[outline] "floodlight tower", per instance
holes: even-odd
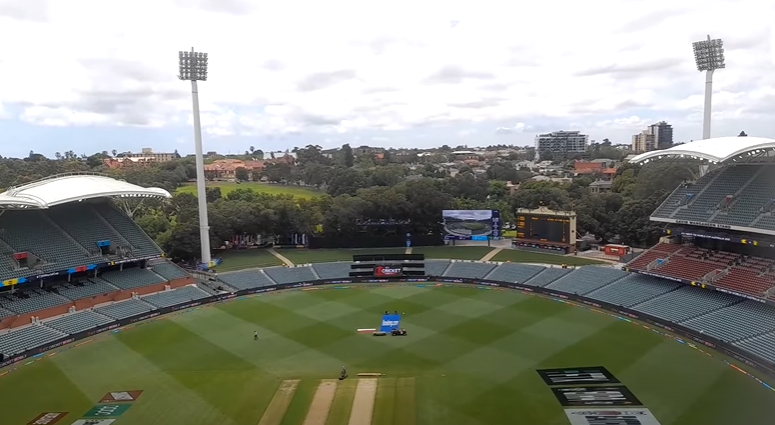
[[[207,53],[195,52],[192,47],[191,52],[179,51],[179,79],[191,81],[193,107],[193,118],[195,142],[195,150],[197,177],[197,188],[201,252],[201,262],[207,267],[211,267],[210,239],[207,206],[202,139],[197,81],[207,81],[207,73],[208,57]]]
[[[725,61],[723,43],[722,39],[713,39],[708,35],[707,40],[692,43],[693,47],[696,65],[699,72],[705,71],[706,76],[705,87],[703,126],[703,139],[710,139],[711,118],[712,80],[715,69],[725,69]]]

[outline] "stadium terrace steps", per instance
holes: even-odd
[[[119,302],[94,308],[94,311],[100,314],[111,317],[117,320],[152,311],[156,307],[139,299],[130,299]]]
[[[153,240],[149,238],[131,218],[109,203],[103,204],[97,204],[93,206],[95,213],[96,211],[103,220],[108,223],[131,244],[134,248],[133,254],[138,257],[161,255],[163,251],[157,246]]]
[[[644,302],[632,306],[633,309],[676,323],[680,323],[742,301],[743,299],[735,296],[713,291],[703,291],[691,286],[681,286],[680,288]]]
[[[316,280],[314,275],[310,267],[271,267],[263,269],[263,270],[272,280],[279,284],[283,284]]]
[[[66,283],[55,288],[55,290],[58,294],[71,300],[75,300],[87,298],[116,291],[120,289],[103,280],[96,280],[84,279],[78,282]]]
[[[775,177],[775,168],[771,165],[731,165],[709,172],[695,183],[688,183],[680,186],[659,206],[652,216],[657,217],[754,228],[769,230],[775,230],[775,216],[769,213],[762,214],[762,209],[770,203],[775,196],[771,184]],[[726,203],[726,196],[732,196],[731,201]]]
[[[264,273],[258,269],[251,269],[234,272],[225,273],[219,275],[218,279],[230,286],[238,290],[269,286],[276,284]]]
[[[155,263],[149,267],[152,271],[158,275],[166,280],[171,281],[176,279],[185,278],[190,276],[186,271],[174,264],[168,261],[164,260],[164,261]]]
[[[432,276],[442,276],[450,266],[452,264],[449,260],[425,260],[425,270],[427,275]]]
[[[192,285],[177,288],[177,289],[160,292],[142,297],[140,298],[144,301],[158,308],[168,307],[171,306],[208,297],[209,295],[197,287]]]
[[[609,268],[603,267],[591,266],[576,269],[564,276],[545,286],[546,288],[573,294],[584,295],[604,287],[627,276],[628,273],[618,269]]]
[[[74,204],[66,204],[52,208],[47,212],[51,220],[85,249],[96,256],[103,256],[96,242],[110,240],[114,248],[119,247],[131,249],[131,245],[117,232],[99,217],[95,210],[89,206]],[[121,259],[121,255],[107,255],[106,258],[113,260]]]
[[[718,174],[712,172],[706,174],[694,183],[686,183],[681,185],[674,191],[668,197],[657,209],[652,215],[656,217],[669,218],[685,205],[690,204],[695,195],[702,192],[710,184],[714,181]]]
[[[117,246],[131,247],[131,253],[137,257],[147,257],[161,255],[162,251],[128,216],[115,208],[109,203],[88,203],[68,204],[41,211],[6,211],[0,218],[0,255],[3,259],[0,263],[0,280],[27,277],[31,275],[59,271],[75,267],[118,259],[120,256],[103,256],[96,245],[97,240],[109,240]],[[11,254],[25,252],[38,257],[40,261],[27,267],[20,268]],[[45,238],[38,237],[45,233]]]
[[[761,271],[753,265],[749,265],[747,261],[740,266],[731,267],[728,274],[722,277],[713,284],[719,287],[725,288],[733,291],[761,298],[764,298],[766,291],[775,286],[775,278],[768,275],[761,275]]]
[[[769,333],[734,343],[734,345],[739,347],[772,362],[775,362],[775,332],[771,332]]]
[[[17,313],[12,312],[8,310],[1,308],[0,309],[0,319],[17,315]]]
[[[547,268],[539,273],[529,280],[523,283],[527,285],[539,287],[544,287],[565,276],[574,270],[573,269],[551,268]]]
[[[63,333],[68,334],[74,334],[113,322],[116,319],[91,311],[86,310],[72,313],[50,320],[43,322],[44,325]]]
[[[659,243],[650,249],[644,252],[628,264],[627,267],[637,270],[646,270],[648,265],[658,259],[664,259],[668,258],[673,254],[681,249],[682,245],[666,243]]]
[[[611,284],[588,293],[587,296],[615,305],[626,307],[630,307],[650,300],[679,288],[682,284],[655,277],[632,273],[622,279],[615,281]]]
[[[335,263],[321,263],[313,264],[312,268],[320,279],[335,279],[348,276],[351,269],[352,262],[337,262]]]
[[[505,263],[495,268],[485,277],[486,279],[514,283],[522,283],[531,279],[541,272],[545,270],[545,267],[530,265],[523,265],[511,263]]]
[[[723,308],[681,323],[683,325],[726,342],[732,342],[775,331],[775,309],[767,305],[756,301],[748,300]]]
[[[76,245],[40,211],[8,211],[0,217],[0,237],[17,252],[28,252],[40,258],[44,262],[37,265],[37,269],[43,272],[57,271],[78,265],[90,264],[97,257],[91,255],[82,247]],[[29,269],[20,272],[18,278],[30,274]],[[47,235],[44,239],[38,235]]]
[[[477,279],[482,279],[490,273],[498,264],[471,262],[454,262],[454,260],[444,273],[444,276]]]
[[[733,195],[754,176],[755,172],[759,170],[759,167],[747,166],[728,166],[721,169],[715,179],[699,193],[690,200],[686,208],[680,209],[671,217],[675,219],[691,221],[708,222],[718,209],[727,196]]]
[[[14,330],[8,333],[0,335],[0,352],[7,356],[23,353],[26,350],[49,343],[66,336],[64,333],[39,325],[32,325]]]
[[[55,293],[49,293],[39,289],[25,291],[14,295],[6,295],[6,300],[2,300],[2,307],[17,314],[24,314],[42,310],[49,308],[72,303],[72,301],[62,296]]]
[[[726,211],[721,211],[712,221],[716,223],[746,227],[754,227],[750,224],[755,221],[761,212],[761,208],[773,199],[774,194],[772,189],[771,184],[775,179],[775,167],[769,166],[758,166],[759,170],[745,188],[737,193],[730,208]]]
[[[121,289],[125,289],[127,290],[136,288],[166,282],[162,278],[149,270],[138,268],[130,268],[122,270],[106,272],[102,274],[101,278]]]

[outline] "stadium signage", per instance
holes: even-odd
[[[30,425],[52,425],[56,423],[62,419],[67,415],[67,412],[45,412],[47,413],[42,413],[27,424]]]
[[[397,277],[402,275],[403,270],[399,267],[378,266],[374,268],[374,277]]]
[[[682,224],[696,226],[715,228],[723,229],[728,230],[732,229],[733,226],[720,224],[694,221],[679,220],[675,220],[675,224]]]
[[[565,299],[582,304],[596,307],[615,314],[644,322],[686,339],[716,350],[768,375],[775,380],[775,364],[744,351],[739,348],[685,327],[639,312],[627,309],[600,301],[572,294],[562,294],[539,287],[529,287],[516,283],[511,283],[492,281],[486,281],[498,287],[512,289]],[[190,306],[207,304],[238,296],[288,289],[289,284],[281,284],[276,286],[237,291],[233,294],[214,296],[200,300],[196,303],[188,302],[174,306],[162,308],[152,313],[146,313],[116,321],[109,326],[123,326],[179,310],[185,306]],[[85,331],[27,351],[8,359],[0,364],[2,368],[75,341],[83,339],[93,335],[93,331]],[[457,278],[414,277],[410,279],[395,278],[382,280],[379,282],[426,282],[430,280],[434,282],[451,283],[481,284],[482,280],[477,279]],[[308,282],[314,285],[333,285],[342,283],[343,279]],[[372,279],[356,279],[347,280],[351,283],[371,283]]]

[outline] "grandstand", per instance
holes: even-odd
[[[131,198],[170,198],[170,194],[162,189],[141,187],[100,175],[90,174],[70,174],[53,177],[9,189],[0,195],[0,334],[0,353],[10,355],[56,339],[64,335],[76,333],[112,322],[117,318],[155,309],[167,300],[193,299],[209,295],[191,286],[195,282],[188,273],[164,259],[161,249],[120,208],[120,200]],[[132,298],[160,292],[165,294],[142,301]]]
[[[702,169],[708,171],[694,182],[684,182],[670,194],[651,216],[652,222],[667,223],[669,234],[661,242],[628,264],[629,270],[663,277],[760,300],[775,301],[775,190],[775,140],[749,137],[725,137],[694,142],[663,150],[649,152],[635,157],[632,161],[636,163],[675,157],[688,157],[707,161]]]

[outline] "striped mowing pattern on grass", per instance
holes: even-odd
[[[13,409],[3,409],[3,423],[25,423],[44,411],[86,412],[105,392],[142,388],[146,392],[117,423],[121,425],[259,424],[284,380],[300,380],[279,423],[283,425],[304,425],[322,378],[333,378],[345,364],[352,377],[361,371],[386,373],[378,379],[370,425],[567,423],[561,407],[534,370],[544,368],[604,365],[642,400],[664,425],[709,425],[737,423],[770,425],[775,413],[772,393],[723,363],[642,327],[567,304],[514,292],[458,287],[383,286],[364,289],[292,291],[241,299],[194,310],[104,336],[92,343],[45,358],[1,378],[0,399]],[[347,424],[352,415],[358,380],[351,378],[338,382],[324,425]],[[385,310],[400,310],[408,336],[379,338],[354,332],[357,327],[376,327]],[[259,332],[259,341],[253,340],[253,331]]]

